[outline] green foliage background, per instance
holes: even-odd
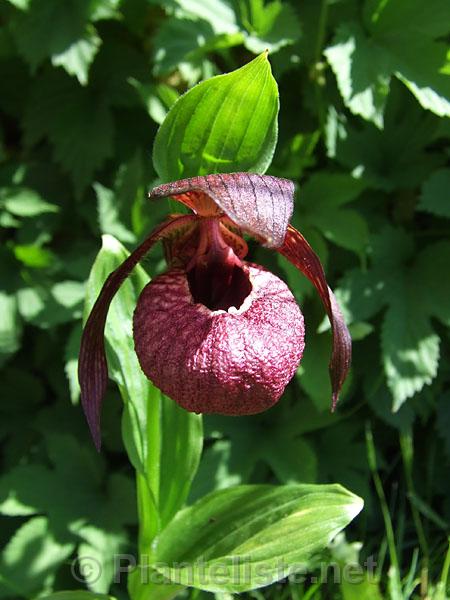
[[[429,594],[435,593],[445,556],[450,515],[450,343],[450,223],[450,65],[448,61],[450,10],[447,0],[272,0],[12,0],[0,0],[0,236],[0,326],[2,475],[0,479],[0,598],[30,598],[50,591],[82,587],[70,571],[75,556],[94,556],[107,567],[90,588],[125,598],[125,585],[112,584],[114,553],[135,552],[136,520],[134,484],[120,439],[120,396],[110,387],[104,413],[104,453],[96,455],[82,416],[75,373],[86,279],[105,232],[131,248],[169,211],[166,203],[148,205],[144,195],[157,181],[151,158],[157,128],[178,95],[203,78],[236,69],[267,48],[281,101],[279,141],[269,173],[293,179],[298,187],[294,222],[320,255],[352,329],[355,366],[336,415],[329,414],[330,390],[327,375],[330,337],[320,304],[306,280],[277,256],[251,244],[251,259],[266,265],[288,281],[307,317],[307,347],[302,366],[277,407],[251,419],[205,418],[207,444],[191,493],[191,501],[212,490],[244,482],[340,482],[365,499],[365,509],[347,535],[361,544],[360,560],[375,556],[384,594],[390,564],[403,584],[403,597],[409,597],[416,582],[429,570]],[[310,598],[352,598],[368,591],[308,580],[294,589],[299,598],[307,588]],[[393,520],[397,557],[386,551],[386,533],[370,442],[372,432],[381,480]],[[323,559],[344,561],[358,551],[342,539]],[[152,276],[164,269],[161,250],[155,251],[143,265]],[[279,583],[264,591],[266,597],[290,597],[292,585]]]

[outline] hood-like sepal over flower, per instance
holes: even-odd
[[[100,408],[107,382],[107,369],[103,336],[107,313],[113,296],[132,269],[159,239],[164,239],[170,270],[147,285],[140,296],[134,317],[135,348],[143,371],[162,391],[188,410],[238,415],[260,412],[276,402],[296,370],[303,352],[304,332],[303,318],[287,285],[263,268],[244,261],[247,248],[241,232],[251,235],[266,246],[277,250],[306,275],[317,289],[332,325],[333,345],[330,367],[334,407],[350,365],[351,340],[335,298],[328,286],[320,261],[302,235],[289,224],[293,208],[293,184],[289,180],[248,173],[233,173],[191,178],[159,186],[150,193],[151,198],[172,197],[192,209],[195,214],[173,217],[160,226],[108,277],[85,326],[80,350],[79,375],[83,405],[95,443],[100,447]]]

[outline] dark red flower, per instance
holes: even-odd
[[[333,408],[348,371],[351,357],[351,339],[334,295],[328,287],[320,261],[303,236],[289,224],[293,208],[293,183],[285,179],[246,173],[232,173],[190,178],[159,186],[150,193],[150,198],[172,197],[192,209],[193,214],[172,216],[155,230],[107,279],[86,323],[82,338],[79,361],[79,377],[82,403],[96,446],[100,447],[100,410],[108,379],[104,342],[104,327],[111,300],[129,273],[158,240],[164,240],[169,270],[146,285],[141,294],[134,314],[133,331],[136,351],[142,370],[153,383],[185,409],[196,412],[235,415],[253,414],[265,410],[277,402],[298,367],[304,348],[304,324],[301,312],[286,284],[261,266],[246,262],[247,246],[242,236],[244,232],[283,255],[305,274],[316,287],[332,325],[333,345],[330,367]]]

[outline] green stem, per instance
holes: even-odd
[[[139,530],[139,539],[138,543],[139,555],[148,557],[151,553],[152,543],[159,530],[159,513],[158,509],[159,501],[160,477],[161,420],[161,401],[159,392],[155,391],[148,397],[147,426],[146,435],[147,457],[144,474],[137,472],[136,476],[138,500]]]
[[[408,492],[408,497],[412,514],[413,520],[416,530],[420,547],[424,557],[423,561],[425,568],[428,564],[429,554],[429,550],[422,521],[419,512],[417,508],[411,499],[415,496],[415,490],[412,472],[413,456],[413,444],[411,432],[410,431],[406,433],[400,433],[400,445],[404,467],[406,484]]]
[[[439,585],[442,589],[443,593],[443,598],[447,590],[446,589],[449,575],[450,567],[450,536],[448,539],[448,547],[440,579]]]
[[[153,542],[160,530],[159,513],[160,469],[161,437],[161,399],[159,391],[155,389],[149,395],[147,402],[146,428],[144,432],[146,452],[146,461],[144,467],[144,472],[136,471],[137,498],[139,526],[138,539],[138,567],[130,575],[128,581],[129,594],[132,600],[170,600],[183,588],[174,584],[161,584],[153,583],[150,578],[153,571],[149,565],[152,564],[153,554]]]
[[[393,598],[402,598],[401,590],[400,571],[396,547],[394,531],[388,506],[381,479],[378,473],[375,448],[371,426],[368,422],[366,425],[366,444],[368,461],[382,513],[385,529],[391,564],[394,571],[392,579],[393,587]]]

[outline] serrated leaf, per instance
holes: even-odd
[[[43,269],[51,266],[55,261],[55,255],[48,249],[40,247],[34,244],[29,244],[25,245],[18,245],[14,246],[14,254],[16,259],[29,267],[37,269]]]
[[[360,430],[357,423],[347,420],[332,427],[326,428],[321,434],[318,444],[319,470],[320,477],[341,481],[344,485],[356,490],[364,498],[370,497],[369,488],[370,477],[367,467],[367,459],[364,444],[360,439]],[[343,446],[342,440],[347,441]]]
[[[88,81],[89,69],[99,49],[101,40],[96,31],[91,25],[87,30],[82,37],[72,44],[62,52],[54,53],[51,60],[54,66],[62,66],[68,74],[76,76],[81,85],[86,85]]]
[[[54,157],[71,176],[76,192],[80,195],[91,180],[93,174],[113,152],[113,123],[110,110],[102,97],[85,88],[81,87],[58,69],[46,73],[38,79],[30,96],[24,121],[26,136],[26,143],[29,147],[47,135],[52,143]]]
[[[89,588],[93,591],[101,593],[107,593],[113,580],[117,566],[117,558],[126,551],[127,539],[125,533],[119,529],[116,531],[106,531],[95,526],[88,524],[77,531],[78,535],[86,541],[79,544],[78,551],[78,556],[79,564],[82,565],[84,560],[88,560],[88,564],[92,565],[92,571],[86,574],[86,582]]]
[[[0,313],[2,316],[0,320],[0,363],[9,356],[17,351],[20,345],[20,340],[22,333],[22,325],[18,309],[17,300],[14,295],[0,291]]]
[[[251,485],[232,488],[212,493],[178,514],[157,539],[155,567],[159,572],[173,581],[204,590],[219,592],[239,592],[263,586],[283,578],[293,569],[305,568],[314,553],[321,549],[361,511],[363,501],[340,486],[291,485],[287,486]]]
[[[98,203],[98,214],[100,229],[103,234],[109,234],[115,237],[124,243],[132,243],[136,242],[135,235],[130,231],[126,227],[121,221],[119,212],[120,208],[120,203],[118,203],[114,191],[109,189],[97,182],[93,184]]]
[[[280,482],[284,484],[301,483],[315,483],[317,480],[317,458],[313,448],[307,441],[301,438],[287,438],[282,433],[281,435],[272,438],[263,444],[263,450],[262,454],[266,461],[271,467]]]
[[[389,89],[390,74],[389,65],[389,59],[384,50],[377,47],[373,40],[367,38],[361,28],[356,24],[342,24],[337,32],[332,45],[327,48],[324,53],[335,74],[340,92],[347,107],[353,112],[372,122],[379,127],[383,127],[383,113]]]
[[[351,271],[341,283],[337,296],[349,321],[369,319],[387,305],[382,328],[382,360],[387,384],[393,396],[392,410],[398,410],[406,400],[432,382],[437,373],[439,358],[439,337],[432,328],[431,317],[436,316],[446,325],[450,325],[450,310],[448,300],[450,292],[450,282],[442,276],[450,259],[450,243],[444,242],[433,244],[421,251],[415,261],[411,264],[414,250],[409,237],[402,231],[387,227],[373,241],[373,267],[367,272]]]
[[[405,28],[412,33],[425,35],[431,37],[440,37],[449,31],[448,13],[448,3],[444,0],[429,0],[426,5],[420,0],[397,0],[394,2],[386,2],[383,0],[376,0],[366,24],[388,36],[396,35]]]
[[[21,10],[27,10],[31,1],[32,0],[8,0],[9,2],[17,8]]]
[[[45,585],[49,585],[55,576],[55,571],[66,559],[73,552],[74,542],[62,539],[53,531],[47,518],[41,516],[32,518],[20,527],[9,541],[1,554],[0,563],[0,579],[11,585],[14,592],[24,596],[29,596],[41,589]]]
[[[17,294],[19,310],[24,319],[42,328],[48,328],[71,320],[75,318],[80,318],[82,313],[82,303],[84,295],[84,284],[77,281],[67,281],[54,284],[49,288],[36,281],[34,287],[28,287],[20,289]]]
[[[427,5],[427,10],[415,0],[411,3],[401,0],[394,3],[379,3],[365,27],[355,22],[341,24],[332,45],[324,52],[334,71],[342,97],[350,110],[381,127],[383,123],[383,112],[391,77],[395,75],[410,89],[422,106],[440,116],[450,116],[450,78],[448,74],[448,60],[446,44],[434,41],[448,30],[448,6],[444,0],[432,0],[433,7]],[[442,15],[443,22],[439,22],[437,15]]]
[[[172,3],[177,7],[176,15],[184,15],[199,19],[205,20],[217,34],[228,33],[232,34],[236,32],[238,28],[236,22],[236,16],[233,4],[230,0],[176,0]],[[164,1],[163,5],[167,4]]]
[[[164,120],[169,110],[178,99],[179,95],[175,89],[165,84],[153,85],[155,84],[145,84],[133,78],[128,81],[137,91],[143,102],[149,114],[154,121],[160,125]]]
[[[381,131],[369,122],[355,129],[343,116],[331,111],[329,115],[328,138],[329,153],[345,166],[355,172],[370,186],[386,191],[391,191],[396,188],[410,189],[421,184],[431,171],[442,166],[442,158],[438,155],[433,156],[425,149],[432,141],[439,124],[439,119],[430,113],[424,112],[414,99],[398,85],[392,85],[384,116],[384,127]]]
[[[154,74],[158,76],[169,73],[177,69],[191,86],[201,78],[217,73],[212,64],[206,58],[208,52],[238,45],[242,42],[243,36],[239,33],[225,33],[217,34],[207,20],[189,18],[170,18],[165,21],[158,31],[155,37]]]
[[[153,158],[155,167],[162,181],[170,181],[191,176],[220,172],[249,171],[264,173],[271,161],[277,137],[278,93],[276,83],[272,76],[267,56],[263,54],[240,69],[202,82],[190,90],[175,103],[158,131],[154,146]]]
[[[50,470],[42,465],[20,465],[4,475],[0,478],[0,513],[9,516],[26,516],[42,512],[47,500],[43,498],[42,489],[45,489],[47,493],[51,495],[54,488],[54,483]]]
[[[21,14],[19,18],[14,22],[13,31],[20,52],[34,71],[47,58],[51,58],[53,66],[62,66],[69,75],[75,75],[81,84],[85,84],[87,80],[89,67],[92,62],[101,42],[93,26],[89,23],[91,6],[71,1],[63,4],[57,0],[34,0],[30,4],[28,11]]]
[[[334,243],[342,247],[357,253],[362,253],[369,240],[369,231],[367,223],[361,215],[356,211],[345,209],[340,209],[342,210],[316,211],[311,216],[310,221],[315,225],[325,238]]]
[[[450,183],[450,169],[442,169],[433,173],[425,182],[423,186],[418,208],[424,211],[429,212],[438,216],[450,218],[450,199],[449,195]]]
[[[294,10],[289,4],[284,4],[279,0],[274,0],[266,4],[261,0],[240,0],[241,16],[241,20],[248,33],[244,40],[244,44],[248,49],[256,54],[268,50],[272,53],[276,52],[285,46],[293,43],[301,36],[301,30],[300,23]]]
[[[4,188],[0,189],[0,201],[11,214],[21,217],[33,217],[45,213],[55,213],[59,211],[59,207],[44,200],[39,193],[32,189],[23,187],[17,187],[15,188]]]
[[[394,398],[392,409],[395,413],[406,400],[422,389],[425,385],[430,384],[436,375],[439,359],[439,338],[433,331],[428,319],[422,314],[421,305],[417,306],[413,288],[404,287],[402,295],[397,296],[396,301],[392,301],[383,321],[382,336],[382,345],[384,369],[386,374],[387,384]]]

